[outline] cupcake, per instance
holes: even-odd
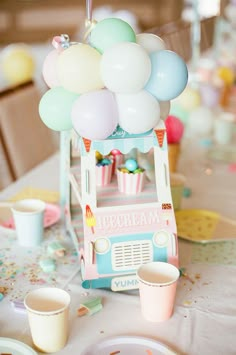
[[[134,195],[139,193],[143,190],[145,178],[145,170],[138,166],[137,160],[133,159],[129,159],[124,163],[126,164],[122,166],[117,169],[117,176],[118,188],[120,192],[127,194],[132,194]]]
[[[104,186],[108,185],[111,181],[112,173],[112,161],[108,158],[103,158],[97,162],[96,167],[96,185],[99,186]]]

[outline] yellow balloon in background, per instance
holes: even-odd
[[[57,71],[60,84],[67,90],[75,93],[82,94],[90,91],[102,89],[104,86],[100,73],[100,68],[101,54],[97,50],[86,44],[78,43],[71,46],[62,52],[58,58],[57,65]]]
[[[225,85],[229,86],[233,85],[235,77],[234,74],[233,70],[227,67],[219,67],[217,71],[218,76],[223,80]]]
[[[186,88],[175,101],[176,101],[181,108],[187,111],[192,111],[199,107],[201,103],[201,99],[200,94],[198,90],[190,87],[186,87]]]
[[[34,59],[29,49],[26,45],[20,45],[13,44],[15,45],[10,45],[5,48],[2,52],[1,64],[1,68],[3,75],[8,82],[12,85],[16,85],[24,83],[28,81],[32,80],[35,70],[35,64]]]

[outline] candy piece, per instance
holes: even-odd
[[[129,173],[131,171],[127,170],[129,169],[123,168],[118,169],[123,173]]]
[[[133,174],[134,172],[134,174],[141,173],[144,171],[142,168],[136,168],[138,169],[134,170]]]
[[[233,173],[236,173],[236,163],[233,163],[229,165],[228,170]]]
[[[24,303],[24,301],[22,300],[13,300],[12,299],[11,304],[16,312],[22,313],[26,313],[26,309]]]
[[[102,303],[102,301],[101,297],[96,297],[94,298],[88,298],[86,301],[86,299],[80,303],[80,306],[77,312],[78,316],[91,315],[100,311],[103,307],[101,301]]]
[[[110,159],[106,158],[102,159],[100,162],[103,166],[108,165],[110,165],[112,163]]]
[[[130,172],[132,172],[138,168],[138,164],[136,160],[131,158],[127,160],[126,159],[125,166]]]
[[[95,154],[97,160],[99,161],[103,159],[103,158],[102,154],[98,151],[96,151]]]
[[[4,297],[4,294],[2,293],[0,293],[0,301],[2,301]]]
[[[39,264],[43,271],[47,273],[53,272],[56,268],[56,266],[54,260],[50,259],[42,259],[44,260],[40,260]]]
[[[190,197],[192,192],[190,188],[186,187],[184,187],[183,192],[183,196],[186,197]]]
[[[4,296],[7,290],[7,287],[4,287],[0,286],[0,293],[4,294]]]
[[[113,149],[110,154],[111,154],[114,156],[123,154],[120,152],[121,151],[117,149]]]
[[[48,246],[47,250],[50,255],[55,255],[59,257],[63,257],[65,255],[66,251],[64,247],[58,242],[55,241],[48,245]]]

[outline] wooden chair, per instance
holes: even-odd
[[[42,95],[33,81],[28,83],[0,92],[0,189],[2,189],[20,177],[57,151],[58,147],[58,140],[53,131],[46,127],[40,118],[38,111],[39,102]]]

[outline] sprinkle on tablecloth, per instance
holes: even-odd
[[[11,300],[18,299],[23,299],[26,293],[33,288],[41,285],[59,287],[65,283],[69,276],[73,273],[78,262],[78,256],[76,251],[69,236],[62,236],[60,227],[55,225],[45,230],[44,241],[41,246],[34,248],[26,248],[20,247],[17,243],[15,233],[5,231],[1,233],[0,269],[0,286],[5,289],[4,295],[8,295]],[[55,258],[57,267],[56,270],[49,273],[45,273],[40,266],[40,260],[48,258],[48,245],[54,242],[60,242],[66,251],[65,255],[59,258]]]

